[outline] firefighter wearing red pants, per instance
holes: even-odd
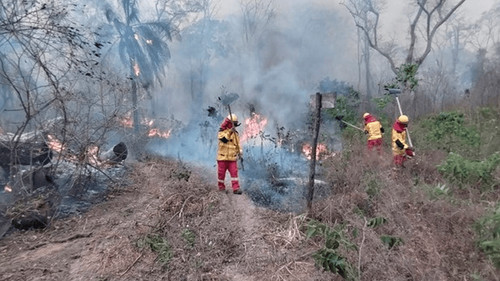
[[[365,127],[364,125],[364,131],[367,136],[368,136],[367,147],[370,152],[374,147],[379,153],[381,152],[382,144],[382,134],[384,133],[384,129],[380,122],[372,115],[369,113],[364,113],[363,115]]]
[[[404,163],[407,157],[413,156],[413,150],[407,145],[406,140],[407,132],[406,134],[407,127],[409,120],[408,116],[404,115],[400,115],[393,125],[392,130],[392,141],[393,161],[396,166],[403,166]]]
[[[218,188],[221,192],[225,190],[224,180],[225,180],[226,171],[229,171],[233,192],[235,194],[242,194],[239,183],[237,160],[242,157],[242,152],[238,133],[234,128],[240,125],[235,114],[230,114],[225,119],[221,125],[218,134],[218,148],[217,155],[218,177]]]

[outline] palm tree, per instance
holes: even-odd
[[[113,25],[119,36],[119,42],[118,47],[121,60],[124,66],[129,68],[131,87],[131,94],[133,109],[133,115],[134,131],[139,132],[138,95],[138,86],[148,89],[157,82],[161,84],[160,78],[165,74],[165,67],[170,57],[170,51],[167,41],[172,41],[172,35],[178,33],[178,29],[167,20],[160,20],[148,22],[140,22],[137,0],[120,0],[123,14],[119,15],[109,5],[105,10],[107,21]]]

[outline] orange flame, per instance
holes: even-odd
[[[162,130],[153,127],[154,123],[154,120],[150,119],[144,119],[141,123],[148,126],[150,128],[148,132],[148,137],[155,137],[155,136],[163,138],[169,138],[171,134],[172,129],[166,130]]]
[[[264,117],[263,116],[253,112],[251,117],[246,119],[245,122],[245,128],[241,138],[241,142],[244,142],[249,139],[257,137],[264,129],[264,128],[267,124],[268,120]]]
[[[133,67],[134,71],[134,74],[137,76],[139,76],[140,72],[140,68],[138,64],[136,62]]]
[[[93,146],[88,147],[86,153],[87,158],[90,164],[98,165],[102,162],[98,159],[98,154],[99,148],[95,145],[91,145]]]
[[[163,138],[169,138],[171,135],[172,129],[165,130],[161,130],[157,128],[154,127],[155,120],[146,118],[141,121],[141,124],[146,126],[149,127],[148,132],[148,137],[155,137],[155,136]],[[133,126],[133,121],[130,115],[119,120],[119,122],[123,127],[128,128],[132,128]]]
[[[119,120],[119,122],[123,127],[128,128],[132,128],[133,126],[133,121],[130,115],[129,116],[125,116],[124,118]]]
[[[51,150],[56,151],[54,152],[60,153],[65,149],[64,145],[55,137],[51,135],[47,135],[48,139],[49,140],[47,144]]]
[[[325,144],[319,143],[316,148],[316,159],[318,159],[322,158],[322,156],[326,155],[328,152],[327,146]],[[302,151],[305,156],[308,160],[311,160],[312,158],[312,146],[308,143],[307,143],[302,146]]]
[[[153,137],[156,136],[164,138],[169,138],[171,133],[171,129],[163,132],[156,128],[153,128],[149,130],[148,135],[149,137]]]

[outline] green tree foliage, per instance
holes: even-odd
[[[415,90],[418,85],[418,80],[416,76],[419,66],[413,63],[406,63],[397,68],[396,69],[396,77],[390,82],[384,85],[384,89],[396,88],[394,89],[399,89],[403,88],[404,89]]]

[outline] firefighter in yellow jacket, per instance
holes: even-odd
[[[225,191],[225,183],[224,183],[226,171],[229,171],[231,179],[231,183],[234,194],[242,194],[239,183],[237,160],[243,156],[238,133],[234,128],[240,125],[235,114],[230,114],[225,118],[220,127],[218,134],[218,149],[217,154],[218,178],[218,189],[221,191]]]
[[[407,127],[409,120],[408,116],[404,115],[400,115],[397,119],[393,125],[392,130],[392,140],[393,162],[398,166],[403,166],[404,163],[408,155],[409,157],[413,156],[413,149],[407,145],[406,140],[407,132],[406,134]]]
[[[382,134],[384,133],[384,129],[380,122],[372,115],[369,113],[364,113],[363,116],[365,125],[364,128],[365,135],[366,133],[368,137],[367,146],[368,150],[372,150],[375,148],[379,153],[381,152],[382,144]]]

